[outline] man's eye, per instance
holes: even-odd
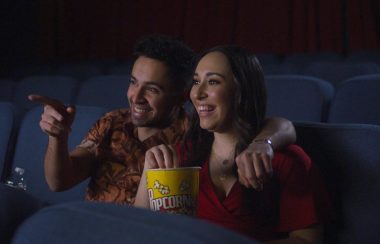
[[[158,94],[160,92],[159,89],[152,87],[146,89],[149,90],[147,91]]]
[[[136,80],[132,79],[130,79],[129,84],[131,85],[135,85],[136,84]]]

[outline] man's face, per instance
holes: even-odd
[[[170,114],[175,104],[175,98],[173,95],[174,92],[172,88],[167,65],[165,63],[158,60],[142,56],[141,56],[135,61],[131,75],[131,80],[127,95],[130,106],[132,121],[135,126],[142,127],[158,127],[165,126],[170,120]]]

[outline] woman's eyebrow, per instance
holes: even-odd
[[[210,72],[206,73],[206,75],[207,77],[215,75],[220,77],[224,79],[225,79],[225,76],[219,73],[215,72]],[[198,76],[198,73],[194,73],[194,76]]]

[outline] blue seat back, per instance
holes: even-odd
[[[128,61],[126,62],[125,62],[113,65],[114,66],[109,67],[108,72],[109,75],[129,75],[131,74],[132,66],[132,61]]]
[[[323,79],[332,83],[336,87],[340,83],[345,80],[356,76],[374,74],[380,74],[380,66],[374,63],[353,63],[331,62],[317,62],[311,64],[300,72],[305,75],[314,76]]]
[[[17,166],[25,169],[25,175],[27,187],[27,191],[32,195],[37,198],[50,203],[56,203],[73,200],[79,200],[84,198],[85,188],[88,182],[86,181],[68,191],[56,193],[50,190],[45,180],[44,171],[44,157],[47,145],[48,136],[40,130],[39,124],[43,108],[39,106],[27,112],[22,123],[20,128],[15,150],[15,154],[13,160],[13,167]],[[78,145],[92,125],[98,119],[106,112],[106,109],[98,107],[77,106],[77,111],[75,120],[72,126],[72,131],[69,140],[69,150],[74,149],[76,145]]]
[[[256,58],[257,57],[261,64],[265,65],[274,64],[278,64],[280,63],[280,59],[279,55],[277,55],[273,53],[272,53],[258,52],[260,53],[255,53]]]
[[[356,123],[375,124],[380,125],[380,74],[378,75],[372,75],[356,77],[343,82],[337,87],[335,96],[332,102],[328,118],[328,122],[333,123]]]
[[[66,64],[62,64],[57,67],[54,71],[54,74],[62,76],[67,76],[72,77],[77,80],[79,81],[83,81],[92,77],[97,76],[104,74],[104,70],[98,65],[86,63],[68,63]]]
[[[13,106],[11,103],[7,102],[0,102],[0,157],[0,180],[2,180],[5,176],[6,171],[8,167],[7,162],[8,164],[8,150],[9,152],[11,141],[12,143],[11,136],[13,135],[14,121],[14,113]]]
[[[284,58],[284,63],[290,63],[295,65],[299,68],[302,68],[307,66],[311,63],[318,62],[341,62],[343,61],[343,57],[338,53],[330,52],[318,52],[316,53],[296,53],[289,55]]]
[[[16,88],[14,97],[13,102],[23,109],[27,110],[39,104],[31,102],[26,98],[30,94],[39,94],[49,96],[68,104],[72,103],[76,93],[77,89],[78,81],[70,77],[60,76],[34,76],[23,79],[19,82]]]
[[[275,75],[271,76],[267,76],[266,81],[268,97],[267,102],[267,114],[270,116],[281,116],[289,119],[293,121],[312,121],[317,122],[324,121],[327,115],[327,110],[334,92],[332,85],[325,81],[312,77],[293,75]]]
[[[47,76],[52,75],[53,70],[52,65],[48,64],[25,64],[27,65],[23,65],[15,67],[13,69],[11,72],[11,78],[19,81],[20,80],[26,78],[30,76]]]
[[[4,79],[0,79],[0,101],[12,101],[13,96],[16,85],[16,82],[12,80]]]
[[[354,62],[359,63],[368,62],[375,63],[379,65],[380,65],[380,50],[376,49],[372,50],[370,50],[354,51],[348,54],[346,59],[344,60],[347,62]]]
[[[60,243],[154,243],[183,243],[187,244],[200,243],[225,243],[254,244],[258,242],[239,234],[210,223],[178,214],[166,214],[143,209],[104,203],[84,202],[79,203],[73,202],[45,208],[38,212],[30,218],[25,221],[23,225],[19,228],[13,240],[13,244],[37,243],[41,244]]]
[[[282,63],[278,64],[264,64],[263,66],[264,74],[267,75],[290,75],[288,74],[295,75],[299,73],[298,69],[294,64],[288,63]]]
[[[111,109],[128,107],[127,91],[129,82],[131,77],[127,75],[106,75],[104,76],[100,76],[94,77],[85,81],[80,85],[78,93],[76,99],[76,104],[81,105],[98,106],[102,106]]]
[[[336,214],[336,221],[326,226],[326,243],[378,243],[380,239],[380,150],[378,149],[380,144],[380,126],[371,125],[347,124],[306,123],[302,124],[296,123],[297,141],[309,155],[324,177]]]

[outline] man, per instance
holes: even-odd
[[[109,112],[96,123],[78,147],[69,153],[67,145],[71,125],[75,115],[75,106],[65,106],[58,101],[38,95],[30,95],[29,100],[44,103],[44,111],[40,124],[41,129],[49,135],[48,146],[45,157],[45,173],[48,184],[53,191],[62,191],[72,187],[89,177],[91,178],[86,195],[87,200],[111,202],[123,204],[132,204],[134,200],[142,173],[145,153],[150,147],[162,144],[175,144],[181,140],[187,128],[187,118],[182,106],[188,81],[192,78],[194,66],[194,54],[191,49],[181,42],[170,38],[159,36],[150,36],[140,41],[135,48],[135,60],[132,71],[130,84],[127,95],[130,108],[117,110]],[[264,128],[252,143],[236,160],[251,165],[254,170],[248,177],[250,187],[260,188],[261,184],[269,177],[272,171],[270,162],[273,155],[273,149],[294,142],[295,138],[295,133],[291,122],[278,118],[268,120]]]

